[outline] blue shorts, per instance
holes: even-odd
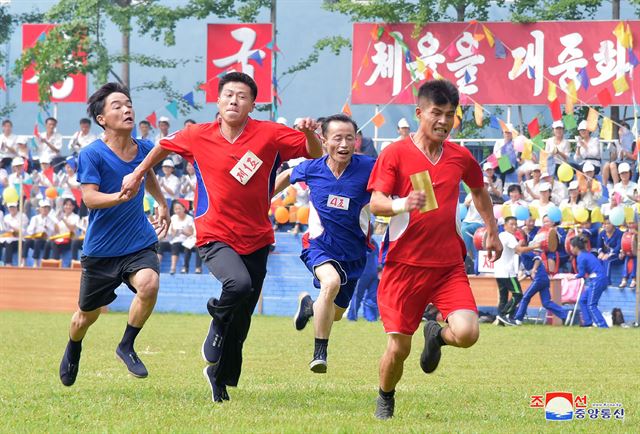
[[[358,280],[361,276],[364,270],[366,263],[366,256],[359,260],[351,261],[339,261],[334,259],[327,253],[322,250],[314,248],[307,248],[302,251],[300,257],[314,277],[314,285],[317,289],[321,287],[320,283],[315,273],[316,268],[326,263],[332,264],[340,276],[341,282],[341,287],[334,301],[336,305],[342,308],[347,308],[353,295]]]

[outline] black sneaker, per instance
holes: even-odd
[[[224,338],[221,328],[216,325],[212,318],[208,333],[202,345],[202,358],[208,363],[212,365],[216,365],[219,363],[222,353],[222,349]]]
[[[226,389],[226,385],[219,385],[216,383],[215,370],[215,365],[209,365],[203,369],[203,374],[207,380],[210,386],[212,395],[212,401],[215,402],[220,403],[224,401],[229,401],[230,399]]]
[[[377,399],[376,408],[374,415],[377,419],[384,420],[390,419],[394,416],[395,399],[394,397],[386,398],[379,395]]]
[[[116,349],[116,355],[126,366],[128,370],[134,377],[139,378],[145,378],[148,376],[148,372],[144,364],[138,357],[135,351],[123,352],[119,345]]]
[[[59,371],[60,379],[63,385],[68,387],[73,385],[75,382],[78,374],[79,366],[79,360],[75,362],[69,359],[68,352],[66,349],[61,361]]]
[[[326,373],[327,371],[327,362],[326,358],[318,357],[316,357],[310,362],[309,367],[312,372],[317,373]]]
[[[298,308],[293,318],[294,326],[299,331],[304,329],[313,314],[313,301],[309,294],[305,292],[299,294],[298,303]]]
[[[497,315],[496,318],[499,322],[506,326],[515,326],[515,323],[511,321],[508,317],[501,315]]]
[[[420,358],[420,365],[422,370],[426,373],[432,373],[438,366],[441,356],[441,346],[437,338],[439,331],[442,327],[435,321],[431,320],[426,322],[423,331],[425,342],[424,348]]]

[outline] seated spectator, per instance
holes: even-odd
[[[485,162],[482,167],[485,175],[485,182],[492,201],[495,204],[501,204],[505,201],[502,195],[503,189],[503,184],[501,179],[495,175],[495,171],[492,164],[488,162]]]
[[[631,179],[630,166],[626,163],[622,163],[618,166],[618,170],[620,178],[620,182],[614,185],[613,195],[619,195],[616,201],[626,206],[632,206],[638,201],[638,187],[636,183],[630,180]]]
[[[623,272],[621,281],[618,288],[623,288],[629,285],[629,288],[635,288],[636,286],[637,247],[633,245],[633,253],[627,254],[621,251],[619,254],[619,258],[624,261]],[[627,231],[637,236],[637,223],[631,222],[627,224]]]
[[[5,169],[10,169],[13,158],[18,157],[17,148],[17,136],[13,134],[12,129],[13,124],[9,119],[5,119],[2,123],[2,134],[0,134],[0,168]]]
[[[401,118],[398,122],[397,126],[397,130],[399,135],[396,139],[396,141],[399,141],[409,137],[410,133],[411,133],[410,129],[410,125],[406,118]]]
[[[579,185],[577,179],[570,182],[568,189],[568,197],[562,200],[559,205],[560,209],[569,208],[573,211],[577,208],[582,207],[586,208],[585,204],[578,189]]]
[[[82,217],[81,216],[76,226],[76,236],[72,238],[71,243],[71,254],[72,260],[80,260],[79,252],[83,249],[83,244],[86,233],[88,226],[88,215],[86,215]]]
[[[536,221],[536,226],[542,226],[543,224],[542,218],[547,215],[549,209],[555,206],[550,200],[551,198],[551,185],[546,182],[542,182],[538,188],[539,192],[539,199],[535,200],[531,202],[531,206],[537,208],[539,217]]]
[[[474,246],[473,239],[476,230],[484,225],[484,222],[475,206],[470,193],[465,196],[464,204],[468,209],[467,213],[461,224],[461,231],[463,240],[465,244],[468,258],[473,262],[475,262],[475,258],[477,251]],[[485,176],[485,186],[487,185]]]
[[[80,184],[77,179],[77,163],[75,157],[68,157],[65,164],[64,169],[56,174],[55,179],[56,186],[62,190],[61,196],[74,197],[73,190],[80,189]]]
[[[601,162],[601,158],[600,143],[598,137],[592,137],[590,132],[587,129],[587,123],[584,119],[578,126],[578,130],[579,136],[576,136],[576,149],[574,158],[577,163],[584,163],[589,162],[594,166],[596,175],[600,172]]]
[[[180,193],[184,199],[188,200],[193,208],[193,204],[197,183],[197,178],[195,174],[195,168],[191,162],[187,162],[185,170],[186,173],[181,177],[181,184]]]
[[[80,218],[76,212],[76,203],[74,199],[68,198],[63,199],[62,211],[58,217],[58,225],[57,238],[53,240],[48,240],[47,242],[52,253],[53,259],[60,259],[63,251],[71,250],[71,242],[75,235],[76,229],[79,222]],[[58,237],[63,236],[62,239]]]
[[[139,133],[136,138],[136,139],[140,140],[144,140],[153,141],[153,139],[151,135],[151,125],[148,120],[143,120],[139,122],[138,127],[138,133]]]
[[[172,203],[172,209],[173,213],[169,230],[171,249],[171,263],[170,274],[175,274],[179,253],[184,250],[185,256],[184,265],[180,272],[184,274],[188,272],[189,262],[193,245],[188,249],[183,246],[184,242],[195,234],[195,227],[193,217],[188,214],[184,205],[177,200]],[[200,268],[202,264],[197,261],[196,267]]]
[[[527,202],[531,202],[540,198],[539,193],[539,189],[541,182],[541,172],[539,164],[535,164],[531,170],[531,174],[532,178],[524,182],[524,198]]]
[[[611,266],[615,263],[621,262],[619,255],[621,247],[622,232],[612,224],[607,217],[604,222],[604,229],[598,235],[597,257],[604,264],[609,284],[611,284]]]
[[[541,178],[543,182],[548,182],[551,186],[551,200],[555,205],[559,205],[561,201],[567,198],[568,194],[567,187],[561,182],[557,181],[547,172],[541,174]]]
[[[517,160],[518,164],[517,173],[517,184],[522,185],[525,180],[530,179],[532,170],[536,167],[538,160],[537,154],[531,151],[531,159],[526,159],[522,158],[523,153],[520,153]]]
[[[38,154],[40,161],[44,157],[49,157],[54,170],[58,167],[58,163],[62,162],[65,159],[61,156],[62,142],[62,137],[60,133],[56,132],[57,120],[52,117],[48,117],[45,122],[45,131],[35,138],[38,148]]]
[[[561,162],[568,162],[571,149],[569,142],[564,137],[564,125],[561,119],[552,123],[553,135],[554,136],[546,140],[545,145],[545,150],[548,154],[547,169],[552,176],[555,176],[557,167]]]
[[[21,267],[25,265],[29,249],[33,250],[34,267],[39,265],[40,259],[49,259],[50,249],[46,242],[48,238],[59,232],[59,222],[51,212],[51,204],[48,200],[44,199],[39,202],[38,213],[31,218],[26,232],[29,238],[25,240],[23,247]],[[44,247],[44,255],[41,256]]]
[[[585,162],[582,168],[585,178],[584,182],[578,182],[578,188],[585,206],[589,210],[593,210],[598,206],[603,193],[602,186],[599,181],[595,179],[595,166],[589,162]]]
[[[508,191],[509,199],[503,203],[506,205],[511,205],[512,209],[516,206],[522,206],[528,208],[529,204],[522,198],[522,190],[520,185],[515,184],[508,186]]]
[[[618,166],[623,163],[626,163],[630,166],[632,174],[635,167],[634,149],[635,145],[635,138],[633,134],[629,129],[628,123],[622,122],[618,131],[619,135],[619,139],[615,148],[612,152],[616,159],[603,167],[603,183],[608,183],[607,168],[610,174],[613,184],[618,183],[620,180]]]
[[[181,183],[179,178],[174,175],[174,162],[170,159],[165,159],[162,164],[162,168],[163,176],[159,177],[158,179],[160,187],[165,198],[169,201],[179,198],[180,187]]]
[[[498,159],[504,155],[508,156],[510,163],[512,167],[504,172],[498,169],[498,172],[504,185],[505,181],[506,175],[515,171],[518,167],[518,163],[513,140],[513,125],[510,123],[506,123],[506,128],[503,132],[503,139],[498,139],[494,145],[493,153]]]
[[[11,203],[7,203],[8,212],[4,215],[2,223],[2,230],[5,236],[0,239],[4,244],[4,261],[5,265],[11,265],[13,262],[13,255],[18,251],[19,233],[21,229],[23,234],[25,234],[27,229],[28,221],[26,215],[18,210],[18,203],[13,202]]]
[[[358,131],[356,137],[355,152],[359,154],[368,155],[374,158],[377,158],[378,154],[375,148],[374,143],[372,139],[368,137],[364,137],[361,131]]]
[[[87,118],[82,118],[79,122],[79,130],[75,132],[70,140],[68,145],[70,152],[74,154],[74,155],[79,153],[81,149],[87,146],[97,139],[97,136],[91,133],[91,121]]]

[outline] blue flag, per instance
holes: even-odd
[[[580,70],[579,74],[581,86],[584,90],[588,90],[589,86],[590,86],[589,82],[589,78],[585,67]]]
[[[188,93],[182,96],[182,97],[190,106],[195,108],[194,97],[193,91],[192,91]]]
[[[531,66],[529,66],[528,69],[529,77],[533,79],[535,79],[535,71],[533,67]]]
[[[249,59],[255,60],[258,64],[260,66],[264,65],[263,64],[263,61],[261,57],[260,58],[260,54],[259,50],[255,50],[249,57]]]
[[[495,46],[495,54],[496,58],[498,58],[502,59],[506,58],[506,50],[503,44],[500,40],[496,38],[494,48]]]
[[[502,130],[502,128],[498,120],[494,115],[490,116],[490,127],[491,127],[495,129]]]
[[[630,47],[628,50],[629,59],[629,63],[635,68],[638,64],[638,59],[633,52],[633,51]]]

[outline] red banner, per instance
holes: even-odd
[[[87,102],[87,79],[85,75],[79,74],[75,74],[68,77],[62,82],[51,86],[51,101],[67,103],[72,102]],[[22,43],[23,51],[35,45],[37,41],[46,38],[46,34],[54,28],[56,24],[22,24],[23,45]],[[39,102],[38,89],[37,83],[38,79],[37,74],[33,67],[29,67],[25,71],[22,77],[22,102]]]
[[[272,24],[268,24],[208,24],[208,30],[207,41],[206,102],[216,102],[218,97],[217,88],[219,80],[225,73],[233,71],[243,72],[251,76],[256,81],[258,88],[257,103],[272,103]]]
[[[459,89],[481,104],[548,104],[549,82],[556,84],[558,97],[564,105],[566,90],[585,103],[599,105],[597,94],[605,89],[609,90],[614,105],[632,104],[632,86],[640,80],[640,68],[636,68],[640,53],[632,44],[640,39],[640,21],[592,21],[570,22],[565,21],[524,24],[508,23],[440,23],[427,25],[413,38],[414,24],[384,24],[360,23],[354,24],[352,68],[352,104],[413,104],[415,88],[410,83],[414,80],[416,89],[428,75],[429,67],[445,78],[455,83]],[[625,90],[625,81],[629,88]]]

